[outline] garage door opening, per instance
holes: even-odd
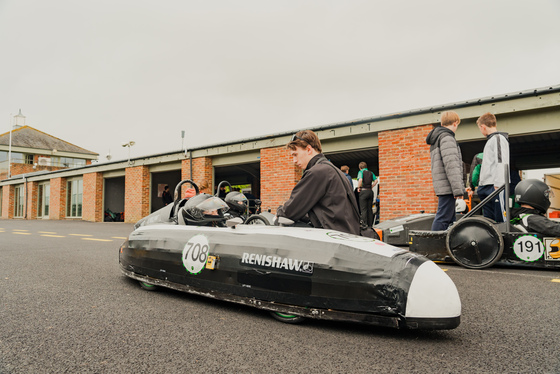
[[[214,192],[216,193],[217,186],[220,182],[225,181],[229,182],[232,186],[234,188],[245,194],[250,201],[261,198],[260,162],[256,162],[254,163],[239,164],[224,166],[218,166],[214,167]]]
[[[181,179],[181,170],[171,170],[173,171],[159,172],[154,172],[151,174],[152,178],[151,187],[151,213],[160,209],[165,206],[162,199],[162,193],[165,186],[169,186],[169,191],[173,194],[176,186],[180,183]]]
[[[120,222],[124,221],[125,195],[125,177],[104,178],[104,222]]]

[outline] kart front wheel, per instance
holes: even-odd
[[[154,291],[158,289],[159,288],[155,285],[150,284],[142,281],[139,281],[140,286],[145,290],[150,291]]]
[[[470,217],[459,221],[449,229],[446,240],[447,249],[449,254],[456,263],[470,269],[482,269],[491,266],[501,258],[504,248],[504,242],[501,234],[491,220],[481,217]]]
[[[245,222],[245,224],[250,225],[248,224],[255,225],[270,225],[270,224],[267,219],[260,215],[256,214],[247,218],[247,219]]]
[[[270,312],[271,315],[277,320],[284,323],[295,324],[302,323],[305,319],[306,318],[300,316],[289,314],[278,312]]]

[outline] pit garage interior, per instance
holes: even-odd
[[[519,171],[554,168],[560,167],[560,131],[550,132],[525,135],[514,135],[509,137],[510,149],[510,160],[511,166]],[[463,160],[469,166],[474,156],[483,151],[486,139],[478,141],[460,142]]]
[[[104,221],[113,222],[122,221],[124,217],[118,215],[124,212],[125,208],[125,176],[118,176],[114,177],[104,177]]]
[[[227,181],[233,186],[246,186],[242,188],[244,193],[250,193],[260,200],[260,187],[261,183],[260,174],[260,162],[250,162],[250,163],[216,166],[214,168],[214,192],[221,181]]]
[[[170,193],[173,195],[176,186],[180,183],[181,179],[181,169],[166,171],[158,172],[152,172],[151,175],[150,207],[150,212],[154,212],[160,209],[164,206],[163,201],[161,195],[165,186],[168,184]]]

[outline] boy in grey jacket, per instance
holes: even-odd
[[[463,164],[460,150],[455,139],[455,133],[461,120],[456,112],[449,111],[441,113],[441,126],[436,127],[428,134],[426,141],[430,146],[432,179],[434,190],[438,198],[438,208],[432,226],[432,231],[440,231],[447,230],[451,223],[455,222],[455,200],[458,198],[463,198],[465,191],[465,184],[463,180]]]
[[[477,124],[482,134],[488,138],[483,151],[483,159],[481,167],[479,179],[478,196],[482,200],[506,183],[510,183],[509,168],[506,176],[509,180],[505,181],[505,175],[504,164],[509,165],[510,161],[508,134],[497,131],[497,123],[496,118],[492,113],[487,113],[478,118]],[[495,201],[488,203],[483,209],[483,215],[499,223],[504,222],[505,202],[505,193],[501,192]]]

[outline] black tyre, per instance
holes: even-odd
[[[491,266],[499,260],[503,254],[504,246],[503,237],[491,220],[481,217],[470,217],[459,221],[451,227],[447,235],[446,242],[447,250],[452,259],[458,264],[471,269],[482,269]]]
[[[145,290],[150,291],[154,291],[158,289],[158,286],[154,285],[141,281],[139,281],[140,286]]]
[[[305,319],[305,317],[289,314],[278,312],[270,312],[271,315],[277,320],[284,323],[295,324],[302,323]]]
[[[245,224],[258,225],[270,225],[270,224],[266,218],[257,214],[249,216],[245,222]]]

